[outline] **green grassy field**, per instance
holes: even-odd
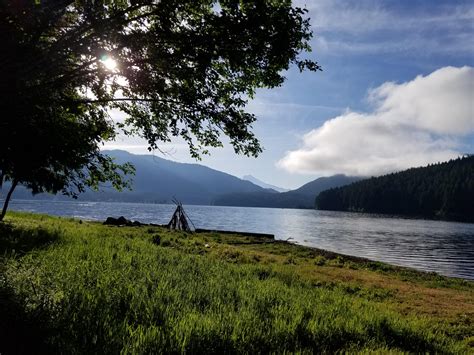
[[[474,351],[474,283],[458,280],[289,244],[234,235],[196,234],[169,231],[156,227],[112,227],[90,222],[29,214],[10,213],[0,228],[0,339],[0,353],[170,353],[193,352],[217,353],[318,352],[422,352],[467,353]]]

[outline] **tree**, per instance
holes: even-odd
[[[3,47],[0,53],[0,115],[0,185],[7,180],[12,181],[12,188],[21,183],[31,188],[33,193],[62,191],[75,196],[87,186],[97,187],[99,183],[111,180],[116,188],[126,187],[128,182],[123,175],[131,171],[131,166],[120,166],[100,153],[100,144],[113,138],[120,131],[145,137],[151,150],[158,148],[158,143],[179,135],[186,140],[193,158],[207,153],[206,147],[222,147],[221,136],[227,136],[236,153],[256,156],[263,150],[250,128],[257,117],[245,111],[246,101],[254,96],[257,88],[273,88],[284,83],[283,71],[294,63],[301,70],[317,71],[321,68],[316,62],[298,57],[300,53],[310,51],[311,29],[304,10],[291,5],[291,1],[183,0],[140,1],[60,0],[7,0],[0,4],[0,39]],[[125,121],[114,122],[109,114],[116,109],[126,114]]]

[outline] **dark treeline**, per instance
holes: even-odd
[[[408,170],[379,177],[374,177],[342,187],[327,190],[320,193],[316,198],[316,208],[323,210],[352,211],[387,214],[392,214],[419,217],[474,222],[474,155],[420,168],[413,168]]]

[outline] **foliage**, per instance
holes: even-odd
[[[408,316],[396,307],[405,306],[413,312],[423,299],[439,292],[438,302],[452,304],[453,296],[472,299],[473,284],[440,277],[439,289],[427,288],[414,278],[408,283],[398,280],[396,274],[399,269],[388,266],[382,271],[366,271],[367,261],[348,260],[344,257],[283,243],[254,243],[258,241],[252,237],[206,234],[200,235],[166,231],[156,227],[122,228],[35,215],[16,214],[7,218],[8,225],[3,226],[1,251],[0,274],[0,325],[3,334],[9,335],[0,351],[9,353],[29,344],[27,351],[42,349],[46,352],[79,353],[98,353],[201,352],[212,353],[305,352],[367,351],[386,352],[434,352],[451,353],[470,352],[466,338],[472,331],[472,323],[455,320],[460,310],[469,315],[473,310],[467,301],[458,301],[456,310],[438,318],[421,313]],[[328,265],[334,259],[341,267],[313,265],[316,256],[323,256]],[[412,299],[399,299],[398,289],[417,290]],[[347,281],[354,272],[366,281],[355,284]],[[378,277],[382,278],[382,287],[374,286]],[[333,273],[331,279],[322,278],[326,272]],[[414,272],[429,281],[432,276]],[[425,307],[437,307],[426,301]],[[451,312],[448,306],[439,310]],[[307,274],[310,269],[318,277]],[[290,257],[295,262],[285,263]],[[161,242],[156,244],[157,233]]]
[[[99,152],[100,143],[114,138],[118,132],[139,135],[147,140],[151,150],[158,148],[157,143],[178,135],[186,140],[194,157],[206,152],[205,147],[221,146],[220,134],[227,136],[237,153],[256,155],[262,150],[250,127],[256,117],[244,110],[248,98],[253,97],[257,88],[271,88],[281,85],[284,80],[282,72],[294,63],[300,69],[319,70],[315,62],[297,57],[299,53],[311,50],[308,44],[311,34],[308,19],[304,18],[305,10],[291,6],[290,0],[244,2],[235,0],[135,1],[80,1],[66,0],[18,1],[8,0],[0,3],[0,38],[2,45],[0,56],[0,94],[2,98],[0,105],[0,184],[5,179],[25,184],[35,193],[44,191],[72,193],[81,192],[86,184],[97,188],[99,183],[110,180],[116,188],[126,185],[123,174],[130,172],[130,166],[119,166]],[[110,116],[113,109],[125,114],[124,121],[114,122]]]
[[[348,186],[323,191],[316,198],[316,205],[317,209],[393,214],[419,217],[448,219],[474,222],[474,156],[467,156],[444,163],[440,163],[421,168],[416,168],[354,183]]]

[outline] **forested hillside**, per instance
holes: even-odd
[[[371,178],[342,187],[330,189],[322,192],[316,197],[316,208],[324,210],[353,211],[375,213],[404,215],[417,217],[445,219],[474,222],[474,157],[473,155],[442,163],[420,168],[416,168],[375,178]]]

